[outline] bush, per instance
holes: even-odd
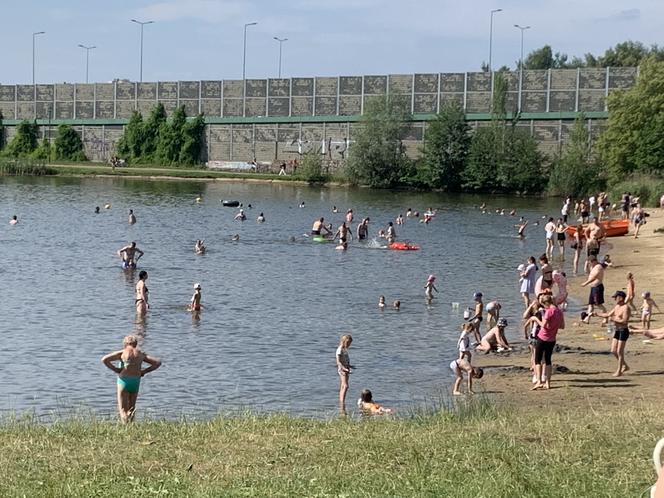
[[[36,123],[25,120],[18,125],[16,134],[8,146],[6,152],[8,156],[16,158],[27,158],[38,147],[38,128]]]
[[[38,148],[36,149],[30,154],[30,158],[38,162],[42,163],[50,160],[53,153],[50,141],[44,138]]]
[[[627,192],[631,193],[632,197],[639,197],[643,206],[652,207],[659,207],[660,198],[664,193],[664,177],[653,175],[647,175],[634,175],[620,182],[611,185],[609,191],[609,198],[613,201],[620,199],[623,193]]]
[[[304,155],[301,163],[297,170],[296,178],[306,181],[311,184],[318,184],[325,183],[327,177],[323,172],[323,163],[322,156],[319,151],[314,150],[308,152]]]
[[[57,135],[54,144],[55,158],[59,160],[72,161],[83,161],[87,160],[84,153],[83,143],[78,133],[70,125],[59,125]]]
[[[43,163],[28,159],[6,158],[0,158],[0,175],[5,176],[35,176],[56,175],[58,171],[53,168],[47,167]]]

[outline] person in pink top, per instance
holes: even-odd
[[[544,311],[541,319],[535,316],[532,317],[528,320],[536,322],[541,326],[536,336],[535,353],[535,374],[537,381],[531,390],[536,390],[542,388],[549,389],[552,370],[552,365],[551,358],[556,342],[556,338],[558,331],[565,328],[564,316],[562,312],[554,303],[553,296],[549,295],[544,295],[541,301],[544,307]],[[544,382],[542,382],[542,364],[544,364]]]

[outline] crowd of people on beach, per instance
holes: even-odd
[[[622,220],[628,220],[636,238],[648,216],[637,198],[625,193],[618,204],[610,204],[607,195],[602,193],[574,201],[568,197],[564,201],[558,218],[544,216],[544,251],[538,258],[531,256],[517,267],[519,291],[523,302],[522,326],[523,338],[529,345],[533,390],[551,388],[552,360],[559,331],[565,329],[568,292],[567,275],[563,268],[567,245],[574,253],[572,268],[574,276],[579,274],[579,263],[585,253],[585,260],[581,272],[586,278],[580,285],[589,288],[587,309],[581,313],[579,324],[590,324],[593,317],[599,317],[612,335],[611,351],[618,362],[614,376],[621,376],[630,370],[625,358],[625,347],[631,332],[643,333],[647,340],[664,340],[664,328],[651,329],[652,315],[660,310],[650,291],[642,292],[640,326],[630,326],[631,314],[637,310],[635,277],[627,272],[625,290],[616,290],[611,296],[615,304],[609,311],[605,306],[604,289],[604,271],[614,266],[609,254],[599,257],[607,237],[605,224],[617,210]],[[512,348],[506,336],[507,319],[500,316],[502,305],[494,299],[485,303],[483,292],[473,294],[473,306],[464,311],[460,335],[456,343],[457,357],[449,364],[454,376],[453,395],[463,395],[462,385],[465,378],[468,393],[473,394],[473,380],[483,378],[484,370],[473,363],[473,357],[479,354],[511,352]],[[117,374],[117,400],[120,417],[123,422],[131,422],[134,417],[141,378],[160,367],[161,361],[140,350],[138,337],[130,335],[123,339],[123,349],[102,357],[103,364]],[[346,251],[355,232],[357,242],[369,239],[370,217],[364,217],[354,225],[355,215],[353,209],[348,209],[336,232],[323,216],[316,218],[308,237],[320,237],[338,242],[337,249]],[[335,354],[339,384],[339,404],[341,411],[345,411],[350,376],[353,370],[348,351],[353,341],[351,334],[343,334]],[[431,207],[422,215],[410,208],[378,231],[376,236],[390,244],[398,240],[395,225],[403,225],[409,218],[427,224],[435,220],[436,212]],[[148,272],[140,270],[136,284],[134,306],[139,320],[149,312]],[[145,252],[132,241],[117,251],[123,271],[134,271]],[[376,403],[370,390],[364,388],[357,403],[361,413],[375,415],[395,412]],[[439,291],[435,284],[437,276],[430,274],[423,285],[425,301],[431,305]],[[203,310],[201,284],[197,282],[187,310],[196,315]],[[529,221],[521,217],[517,226],[517,239],[524,239]],[[193,249],[196,255],[206,254],[206,247],[202,239],[197,239]],[[233,218],[241,223],[247,219],[246,211],[241,207]],[[516,216],[516,210],[497,209],[495,214]],[[130,209],[127,224],[137,224],[137,216]],[[378,308],[387,308],[385,296],[379,296]],[[399,299],[392,301],[392,308],[398,311],[402,305]],[[265,223],[265,216],[262,211],[256,218],[257,223]],[[482,213],[489,213],[484,203],[479,208]],[[14,215],[9,224],[16,225],[19,219]],[[537,219],[531,226],[540,226]],[[331,212],[338,213],[335,205]]]

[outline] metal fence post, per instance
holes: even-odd
[[[464,112],[467,112],[467,101],[468,81],[468,74],[466,71],[464,74],[464,79],[463,100],[463,106]]]
[[[73,119],[77,119],[77,85],[75,82],[73,85]]]
[[[441,74],[437,72],[437,87],[436,108],[436,113],[440,113],[440,106],[441,80]]]
[[[117,120],[117,81],[116,79],[113,83],[114,86],[113,91],[113,118]]]
[[[608,111],[608,98],[609,94],[610,74],[610,67],[606,66],[605,85],[605,91],[604,108],[604,112]]]
[[[579,112],[579,99],[580,79],[580,68],[577,68],[576,88],[575,103],[575,112]]]
[[[411,114],[414,114],[415,106],[415,74],[414,72],[412,76],[411,91]]]
[[[550,102],[551,82],[551,69],[547,69],[547,80],[546,101],[546,111],[544,112],[550,112]]]

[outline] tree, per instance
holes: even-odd
[[[664,112],[664,62],[658,62],[655,56],[647,59],[641,64],[639,77],[635,86],[626,91],[612,93],[608,100],[609,115],[606,129],[600,138],[598,146],[601,158],[608,167],[611,181],[617,182],[633,172],[647,173],[664,173]]]
[[[538,49],[531,51],[524,60],[524,69],[536,70],[551,69],[559,69],[572,67],[575,62],[569,63],[568,60],[568,55],[563,53],[557,52],[554,54],[550,45],[545,45]],[[580,61],[577,57],[576,62]]]
[[[444,106],[434,120],[429,123],[425,135],[425,146],[423,156],[422,181],[427,186],[449,190],[457,190],[461,184],[461,175],[465,167],[471,140],[469,127],[465,120],[465,115],[461,106],[455,103],[451,103]]]
[[[52,156],[52,149],[50,141],[45,137],[40,144],[30,155],[30,157],[38,161],[42,162],[49,161]]]
[[[203,115],[199,114],[196,118],[186,123],[183,129],[183,141],[179,155],[179,162],[182,164],[196,164],[201,162],[201,158],[205,143],[205,121]]]
[[[586,125],[584,116],[580,114],[575,121],[561,156],[554,161],[549,180],[548,190],[550,194],[565,196],[570,195],[574,197],[582,196],[597,189],[599,181],[599,167],[592,155],[591,137]]]
[[[406,134],[411,116],[408,103],[401,98],[393,96],[377,97],[368,101],[365,109],[365,113],[360,120],[361,128],[356,132],[355,143],[346,166],[346,175],[351,182],[381,188],[389,188],[398,185],[408,171],[410,164],[410,160],[407,156],[402,141]]]
[[[25,120],[18,125],[16,134],[7,147],[7,154],[10,156],[20,158],[28,157],[38,146],[38,127],[36,123]]]
[[[159,131],[156,153],[156,159],[165,164],[175,164],[179,161],[181,148],[183,144],[183,131],[186,124],[186,115],[184,106],[179,106],[170,119],[162,124]]]
[[[311,184],[317,184],[324,183],[326,179],[326,176],[323,172],[323,159],[319,149],[317,150],[308,150],[303,156],[301,164],[297,169],[297,176]]]
[[[162,125],[167,122],[167,117],[165,109],[162,103],[158,103],[152,110],[148,118],[143,125],[141,152],[141,160],[147,162],[152,162],[157,148],[158,136]]]
[[[143,119],[141,113],[134,111],[129,121],[124,130],[123,135],[118,142],[117,147],[117,153],[122,157],[126,159],[137,159],[141,157],[144,132],[143,127]]]
[[[2,111],[0,111],[0,151],[4,150],[5,144],[5,130],[3,122],[4,118]]]
[[[607,49],[604,54],[597,59],[597,65],[601,67],[637,67],[647,58],[653,58],[658,61],[664,61],[664,50],[659,48],[657,45],[653,45],[649,48],[645,46],[640,42],[627,41],[619,43],[614,47]]]
[[[54,144],[55,154],[55,158],[59,160],[76,161],[83,161],[87,159],[85,155],[83,143],[79,134],[70,125],[59,125]]]

